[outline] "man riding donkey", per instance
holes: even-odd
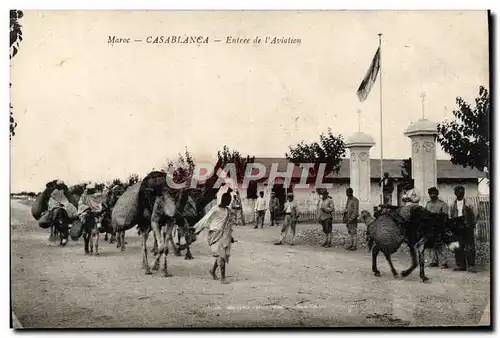
[[[98,247],[100,220],[100,216],[104,208],[103,204],[96,195],[96,188],[95,184],[91,183],[87,185],[85,190],[81,196],[78,205],[78,211],[79,217],[82,223],[85,255],[89,255],[93,253],[97,256],[99,256]],[[95,246],[95,252],[93,251]]]
[[[61,246],[66,245],[72,220],[77,219],[77,209],[70,201],[69,189],[63,181],[58,180],[49,185],[48,183],[47,187],[52,189],[49,196],[47,207],[47,213],[43,215],[39,222],[44,222],[46,219],[51,225],[51,235],[48,241],[55,241],[57,236],[56,232],[59,232],[61,242],[60,243]]]

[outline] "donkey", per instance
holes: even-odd
[[[418,265],[420,268],[420,277],[423,283],[430,280],[425,274],[424,257],[424,252],[426,248],[435,248],[438,243],[436,243],[436,238],[440,238],[444,244],[453,250],[458,246],[456,237],[453,232],[453,223],[436,215],[429,212],[421,206],[415,206],[411,211],[410,222],[403,225],[390,214],[382,214],[375,218],[367,211],[363,210],[360,215],[361,220],[367,225],[367,236],[368,246],[372,253],[372,271],[376,277],[380,277],[381,275],[377,267],[377,257],[380,251],[383,253],[391,269],[393,276],[397,278],[398,274],[392,263],[391,255],[397,251],[404,242],[409,246],[412,261],[412,265],[407,269],[401,272],[401,277],[407,277]]]

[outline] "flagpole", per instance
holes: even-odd
[[[382,37],[382,33],[378,33],[379,41],[379,65],[380,93],[380,172],[381,182],[383,179],[383,125],[382,102],[382,53],[381,49]],[[382,205],[383,203],[383,187],[381,184],[380,195],[380,199]]]

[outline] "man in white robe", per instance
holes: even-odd
[[[221,199],[221,203],[217,206],[213,207],[195,226],[195,234],[197,235],[205,229],[208,229],[207,241],[213,255],[216,259],[210,272],[214,280],[217,280],[216,270],[220,266],[222,284],[228,284],[226,277],[226,265],[229,261],[232,241],[233,243],[232,233],[232,223],[230,220],[230,211],[229,206],[231,202],[231,193],[224,193]]]

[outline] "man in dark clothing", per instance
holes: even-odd
[[[455,223],[455,227],[459,241],[459,248],[455,251],[456,267],[453,271],[468,271],[473,273],[476,272],[475,267],[475,241],[474,234],[476,222],[475,213],[472,206],[467,203],[464,198],[465,194],[465,188],[462,186],[457,186],[454,190],[456,198],[451,207],[450,216]]]
[[[439,190],[435,187],[428,188],[429,200],[426,204],[425,208],[433,214],[435,218],[440,220],[439,225],[443,226],[447,219],[448,215],[448,207],[446,203],[439,198]],[[448,253],[449,249],[441,243],[441,238],[436,238],[435,247],[431,250],[433,258],[430,267],[439,267],[439,257],[441,257],[442,265],[443,268],[448,268]]]
[[[278,214],[280,210],[280,203],[278,198],[276,197],[275,192],[272,192],[271,194],[271,198],[269,207],[271,220],[271,227],[272,225],[273,227],[275,222],[277,227],[278,225]]]
[[[353,251],[357,250],[357,233],[359,210],[359,200],[355,197],[354,197],[352,188],[347,188],[346,193],[348,199],[347,200],[344,213],[344,222],[346,225],[348,232],[350,241],[346,248],[348,250]]]
[[[393,178],[390,177],[388,172],[384,172],[384,177],[381,181],[380,184],[382,188],[383,198],[383,204],[386,205],[392,205],[392,196],[394,189],[394,182]]]

